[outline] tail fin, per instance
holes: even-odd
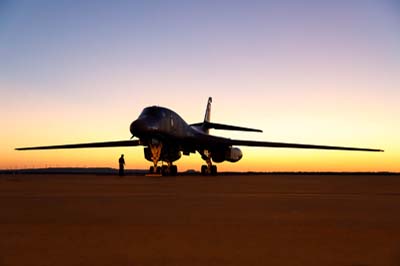
[[[208,101],[205,114],[204,121],[205,122],[210,122],[211,111],[212,97],[210,97],[209,96]]]
[[[209,129],[211,128],[215,129],[230,130],[243,131],[262,132],[261,130],[257,129],[248,128],[222,124],[215,123],[211,123],[210,120],[211,111],[212,97],[209,97],[205,114],[204,121],[200,123],[191,124],[190,126],[194,127],[203,132],[207,134],[209,134]]]

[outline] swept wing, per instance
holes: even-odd
[[[46,146],[28,147],[16,148],[16,150],[37,150],[56,149],[64,149],[85,148],[95,148],[116,147],[122,147],[137,146],[141,145],[139,141],[140,140],[123,140],[121,141],[114,141],[98,142],[88,143],[72,144],[54,145]]]
[[[229,145],[244,146],[262,147],[283,148],[289,148],[312,149],[336,150],[361,151],[382,152],[384,151],[380,149],[364,148],[351,147],[335,146],[324,145],[304,144],[293,143],[273,142],[258,141],[240,140],[236,140],[228,139],[227,142]]]

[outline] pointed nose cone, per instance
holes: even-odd
[[[136,119],[138,120],[133,121],[130,126],[130,131],[133,136],[140,137],[145,131],[147,127],[146,123],[145,121],[141,119]]]

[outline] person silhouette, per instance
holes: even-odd
[[[119,159],[119,176],[124,176],[124,164],[125,166],[124,154],[121,154],[121,157]]]

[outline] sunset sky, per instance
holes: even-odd
[[[147,168],[151,164],[143,158],[143,147],[39,151],[14,151],[16,147],[130,139],[129,125],[147,105],[161,105],[176,110],[189,124],[202,121],[208,96],[213,96],[212,121],[262,129],[263,133],[216,131],[210,133],[232,138],[375,148],[385,149],[385,153],[258,148],[243,147],[244,158],[236,164],[226,162],[218,165],[220,171],[400,171],[400,4],[395,0],[380,1],[159,1],[0,1],[0,112],[1,116],[0,169],[43,167],[118,167],[118,156],[124,152],[128,168]],[[177,161],[178,170],[199,169],[203,162],[198,153]]]

